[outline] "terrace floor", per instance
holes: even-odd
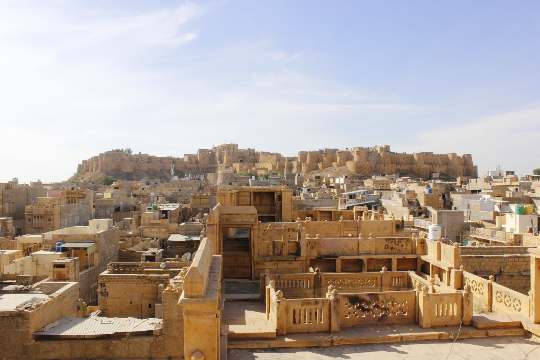
[[[223,323],[225,324],[229,339],[272,339],[276,337],[275,329],[272,328],[266,318],[264,303],[256,301],[226,301],[223,316]]]
[[[290,349],[230,349],[228,353],[228,360],[275,360],[294,360],[299,359],[312,360],[335,359],[366,360],[408,360],[413,359],[476,360],[511,359],[527,360],[540,359],[540,344],[537,340],[520,337],[494,337],[496,338],[472,339],[461,339],[455,342],[449,341],[439,341],[435,342],[423,341],[412,343],[380,344],[373,344],[318,348]]]
[[[343,328],[339,333],[310,333],[288,334],[284,336],[277,336],[276,331],[266,319],[265,304],[257,301],[226,301],[223,313],[223,333],[227,335],[229,348],[249,349],[321,347],[344,345],[386,343],[395,343],[430,340],[443,340],[452,339],[458,336],[462,339],[496,337],[507,336],[524,336],[528,333],[523,327],[520,319],[511,316],[491,314],[475,314],[471,326],[455,327],[443,327],[424,329],[415,324],[407,325],[392,325],[360,326],[349,328]]]

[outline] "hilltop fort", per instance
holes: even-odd
[[[298,174],[305,175],[311,172],[329,169],[367,177],[375,175],[397,174],[429,179],[434,172],[454,178],[466,176],[475,177],[478,173],[470,154],[458,155],[454,153],[440,154],[425,152],[409,154],[393,152],[388,145],[371,147],[356,147],[342,150],[336,149],[324,149],[313,151],[300,151],[297,156],[287,157],[279,153],[259,151],[250,148],[241,150],[237,144],[224,144],[208,149],[199,149],[196,154],[186,154],[182,157],[162,157],[145,154],[134,154],[129,150],[111,150],[81,162],[74,177],[76,180],[91,181],[108,176],[125,180],[139,180],[143,178],[154,178],[167,179],[171,176],[214,174],[229,172],[240,174],[265,175],[278,174],[283,176]]]

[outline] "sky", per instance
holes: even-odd
[[[469,1],[315,1],[229,1],[52,0],[48,1],[0,0],[0,182],[16,177],[21,181],[62,181],[72,176],[81,160],[118,147],[155,155],[179,156],[226,142],[294,157],[298,151],[389,144],[395,152],[471,153],[481,173],[499,166],[525,174],[540,166],[540,1]]]

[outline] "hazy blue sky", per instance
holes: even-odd
[[[226,1],[204,2],[155,1],[0,1],[0,181],[17,176],[22,180],[64,180],[73,174],[79,161],[109,149],[130,147],[136,152],[177,156],[222,143],[235,142],[242,146],[294,155],[298,150],[388,144],[396,151],[422,151],[472,153],[482,172],[499,165],[525,173],[540,165],[540,1]]]

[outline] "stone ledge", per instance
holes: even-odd
[[[458,333],[459,329],[455,327],[428,329],[413,328],[405,326],[397,326],[393,327],[383,327],[353,328],[345,330],[338,334],[317,333],[305,334],[294,334],[283,336],[279,336],[274,340],[255,340],[237,341],[233,340],[228,342],[228,349],[250,349],[283,348],[328,347],[332,346],[389,343],[407,342],[433,340],[452,340]],[[481,338],[503,336],[526,336],[527,331],[521,328],[505,329],[479,330],[470,326],[466,326],[461,328],[459,339]]]

